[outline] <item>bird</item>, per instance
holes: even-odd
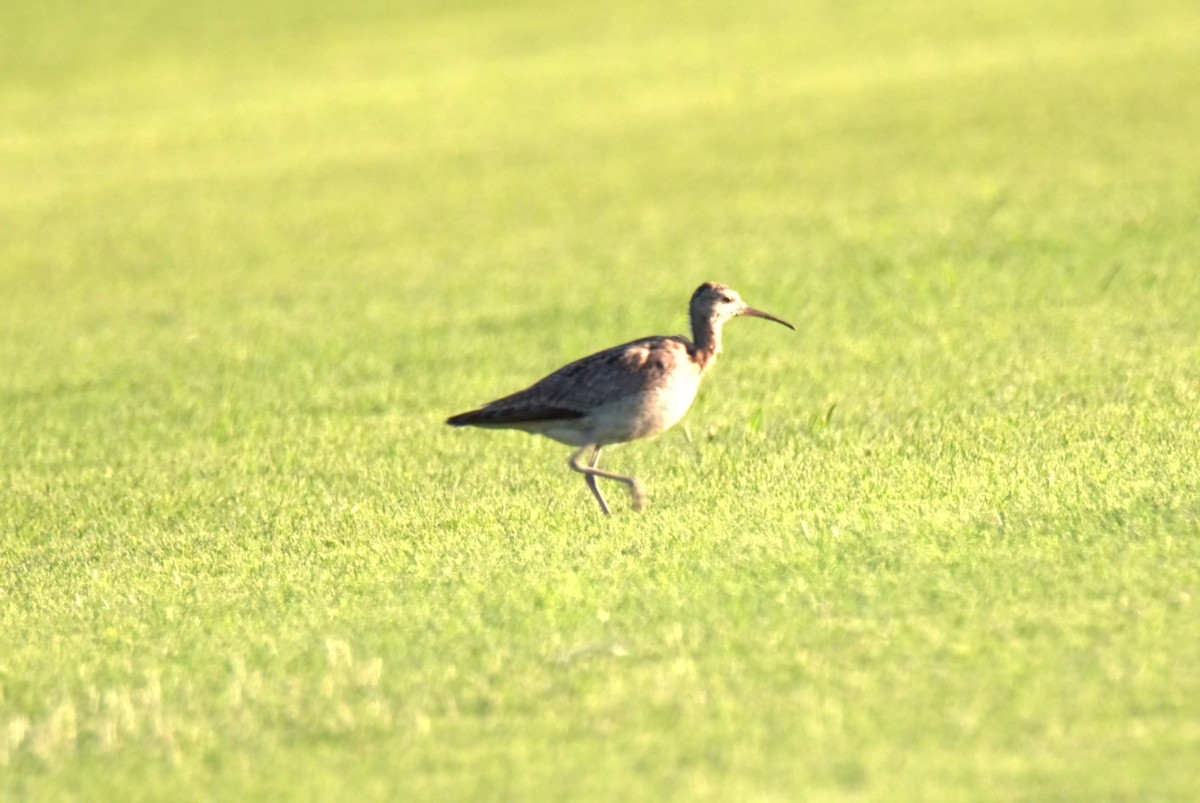
[[[705,282],[694,291],[689,304],[692,340],[680,335],[643,337],[584,357],[557,370],[524,389],[446,419],[448,426],[519,430],[544,436],[576,448],[567,462],[572,470],[581,474],[605,517],[612,512],[597,484],[598,477],[627,485],[635,512],[643,509],[646,497],[642,484],[635,478],[598,468],[603,447],[649,437],[667,430],[682,419],[695,399],[701,380],[722,351],[722,326],[735,317],[750,316],[776,322],[795,331],[795,326],[780,318],[747,305],[736,291],[721,283]]]

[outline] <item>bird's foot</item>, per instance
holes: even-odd
[[[636,512],[640,512],[645,509],[647,501],[647,496],[643,485],[634,478],[630,484],[630,488],[632,500],[632,509]]]

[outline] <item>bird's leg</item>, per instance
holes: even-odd
[[[585,475],[585,481],[600,505],[603,512],[608,515],[610,511],[597,486],[595,478],[602,477],[624,483],[630,488],[633,509],[638,512],[644,508],[645,495],[641,485],[635,478],[602,470],[596,467],[602,446],[594,446],[588,465],[584,466],[578,461],[584,451],[588,449],[590,445],[585,445],[575,452],[569,460],[569,465],[572,469]]]
[[[632,500],[632,508],[636,512],[643,510],[646,496],[642,485],[637,479],[631,476],[624,476],[595,469],[599,459],[601,447],[596,447],[588,466],[597,471],[597,475],[627,483],[630,489]]]
[[[602,510],[605,515],[611,515],[611,512],[597,485],[596,476],[591,473],[585,473],[585,481],[591,491],[599,503]],[[601,447],[597,446],[593,448],[591,457],[588,463],[588,468],[595,468],[599,458]]]

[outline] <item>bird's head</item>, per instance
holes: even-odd
[[[730,319],[744,315],[751,316],[773,321],[794,330],[794,326],[778,317],[751,307],[745,303],[737,292],[728,286],[712,282],[708,282],[698,287],[691,298],[690,309],[693,321],[701,320],[710,322],[715,326],[719,326]]]

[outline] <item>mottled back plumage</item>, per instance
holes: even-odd
[[[666,384],[672,371],[678,370],[681,353],[686,356],[692,343],[681,337],[647,337],[601,351],[566,365],[527,388],[488,403],[480,409],[452,417],[446,422],[453,425],[497,426],[526,423],[533,420],[579,418],[601,406],[619,399],[643,393]]]

